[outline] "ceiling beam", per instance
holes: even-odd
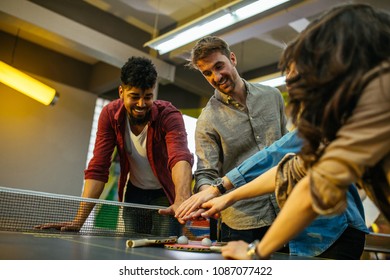
[[[293,22],[302,18],[306,18],[314,16],[326,10],[333,5],[339,4],[339,0],[320,0],[314,1],[308,0],[310,1],[303,1],[269,16],[254,21],[228,32],[221,34],[221,37],[231,45],[233,45],[252,38],[261,38],[264,34],[287,25],[291,22]],[[294,32],[292,28],[292,32]]]
[[[30,28],[29,32],[35,32],[37,36],[43,36],[39,29],[42,29],[62,38],[61,43],[70,45],[86,55],[91,56],[106,63],[116,67],[122,67],[125,61],[131,56],[142,56],[147,57],[152,60],[158,70],[160,79],[170,82],[174,82],[175,72],[175,66],[174,66],[123,43],[108,36],[42,7],[29,1],[23,0],[2,0],[0,3],[0,11],[39,28]],[[49,40],[51,38],[44,38]]]

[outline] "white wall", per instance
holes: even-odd
[[[46,106],[0,83],[0,186],[79,196],[83,185],[83,178],[96,98],[93,94],[45,79],[38,78],[58,90],[60,97],[56,105],[52,106]]]
[[[187,115],[183,115],[183,117],[185,124],[187,135],[188,142],[188,146],[190,151],[194,156],[194,164],[192,169],[193,173],[194,173],[197,167],[197,160],[195,142],[195,132],[197,119]]]

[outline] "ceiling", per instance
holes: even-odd
[[[209,97],[212,93],[211,88],[199,73],[189,70],[184,66],[194,42],[163,55],[159,55],[156,51],[144,47],[144,43],[187,22],[221,7],[234,1],[217,0],[68,0],[0,0],[0,30],[17,37],[67,56],[92,66],[106,64],[107,77],[105,81],[94,81],[105,85],[95,86],[90,90],[99,95],[114,98],[110,94],[117,86],[117,72],[130,55],[138,55],[149,56],[157,66],[160,77],[161,84],[169,84],[202,97]],[[345,2],[360,2],[369,3],[376,7],[390,11],[390,0],[351,1],[329,0],[305,1],[292,0],[269,11],[251,18],[233,26],[214,33],[228,42],[238,59],[238,70],[245,79],[250,80],[278,73],[277,64],[280,55],[286,43],[291,40],[298,34],[299,30],[288,24],[301,20],[309,21],[330,7]],[[112,69],[114,74],[108,74]]]

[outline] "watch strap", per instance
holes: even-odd
[[[225,193],[226,193],[227,190],[226,189],[223,184],[223,182],[224,182],[222,178],[218,178],[213,182],[212,186],[217,188],[221,195]]]
[[[251,260],[260,260],[261,258],[257,251],[257,245],[259,244],[259,240],[256,240],[249,244],[248,243],[247,253],[247,257],[248,255]]]

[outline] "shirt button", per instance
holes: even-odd
[[[261,136],[256,136],[256,139],[259,139],[260,137]]]

